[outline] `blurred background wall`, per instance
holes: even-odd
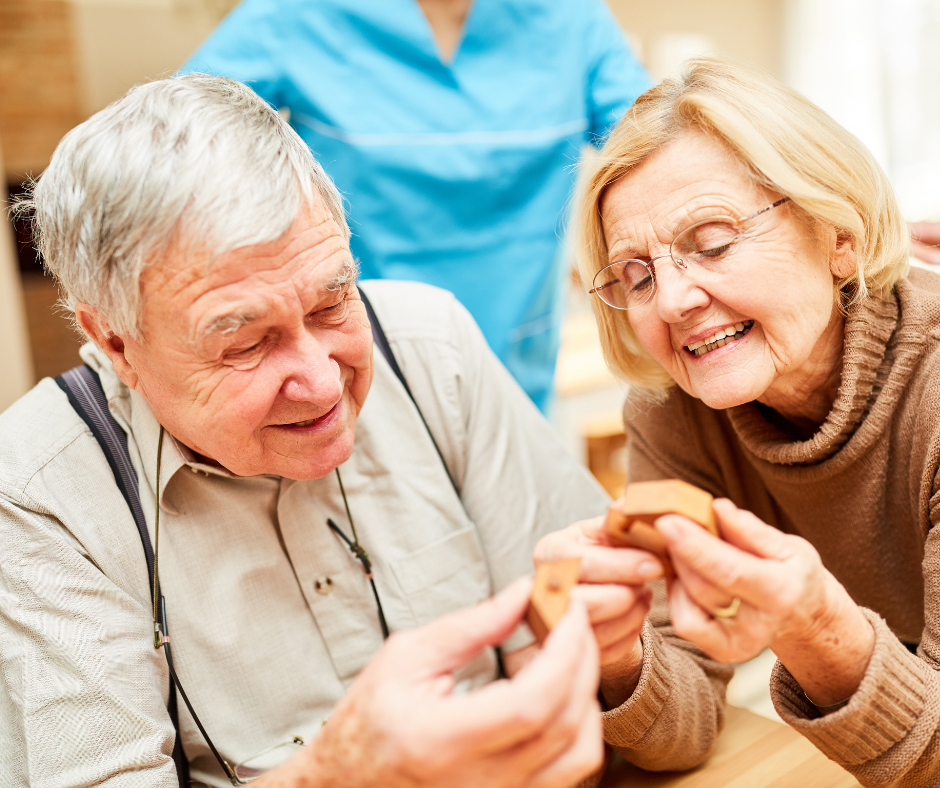
[[[4,369],[4,374],[0,375],[0,410],[4,409],[32,385],[33,377],[18,268],[16,264],[16,251],[10,223],[0,221],[0,337],[3,337],[0,361]],[[6,198],[5,186],[0,185],[0,201]],[[3,162],[2,148],[0,150],[0,167]]]

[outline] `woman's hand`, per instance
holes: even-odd
[[[671,514],[658,519],[655,525],[666,540],[678,577],[670,583],[670,606],[673,624],[678,634],[698,646],[712,658],[726,662],[740,662],[752,658],[769,645],[816,703],[838,702],[854,693],[866,669],[873,646],[873,630],[845,590],[825,568],[815,548],[803,538],[782,533],[727,500],[718,500],[713,504],[723,542],[685,518]],[[738,607],[734,616],[721,617],[720,610]]]
[[[537,544],[534,554],[535,563],[577,557],[581,559],[579,583],[572,591],[572,596],[584,602],[597,640],[602,671],[601,690],[608,707],[618,706],[632,694],[640,675],[643,653],[639,636],[651,603],[652,593],[644,584],[663,576],[662,566],[656,557],[642,550],[612,546],[606,534],[603,516],[577,523],[563,530],[546,535]]]

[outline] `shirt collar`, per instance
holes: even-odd
[[[119,378],[106,355],[94,343],[88,343],[80,349],[81,359],[98,374],[112,414],[128,436],[128,447],[132,457],[136,450],[144,478],[152,491],[156,488],[156,469],[157,451],[161,425],[143,395],[128,388]],[[171,511],[175,508],[166,500],[166,491],[173,478],[183,469],[188,468],[189,472],[220,476],[227,478],[240,478],[223,468],[198,461],[194,452],[171,435],[168,431],[164,431],[159,494],[161,507]]]
[[[875,384],[883,365],[889,343],[898,325],[899,313],[898,297],[892,292],[883,296],[873,295],[851,309],[845,323],[843,360],[840,386],[831,410],[824,422],[808,440],[795,440],[783,429],[771,423],[759,405],[754,402],[731,408],[727,412],[732,425],[743,444],[755,457],[773,464],[814,464],[827,460],[838,452],[858,431],[873,405],[872,400],[882,391]]]

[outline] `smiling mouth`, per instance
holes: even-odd
[[[709,337],[686,346],[687,350],[697,356],[704,355],[746,335],[754,324],[754,320],[746,320],[719,330]]]
[[[340,403],[336,403],[330,410],[318,417],[311,419],[289,423],[278,424],[277,427],[294,428],[304,428],[315,424],[331,416],[336,410]]]

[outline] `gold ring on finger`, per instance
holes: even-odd
[[[715,618],[728,620],[733,619],[736,617],[741,605],[741,599],[735,596],[727,606],[715,608],[712,612],[712,614]]]

